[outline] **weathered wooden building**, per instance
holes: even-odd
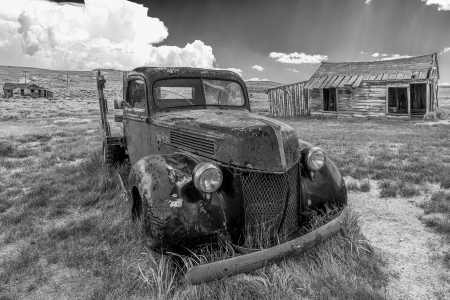
[[[275,117],[281,117],[285,118],[309,115],[309,108],[307,98],[307,90],[304,88],[307,81],[301,82],[285,85],[274,87],[267,90],[269,101],[270,114]]]
[[[42,97],[49,98],[49,99],[53,98],[53,92],[47,89],[32,83],[31,84],[21,83],[5,83],[3,86],[4,98],[17,97],[30,97],[35,98]]]
[[[311,115],[336,115],[359,116],[387,116],[408,118],[415,117],[422,117],[426,113],[435,111],[438,105],[437,95],[438,89],[439,70],[437,58],[437,54],[419,56],[393,60],[364,62],[331,63],[327,62],[322,63],[304,87],[307,91],[308,107]]]

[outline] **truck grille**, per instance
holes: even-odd
[[[253,238],[262,234],[271,239],[275,237],[281,237],[289,235],[298,229],[298,199],[299,195],[298,186],[298,164],[283,174],[249,173],[243,174],[241,178],[242,182],[242,190],[244,199],[244,203],[246,230],[246,240],[249,235]],[[262,246],[271,246],[267,244]],[[246,244],[249,244],[247,240]]]
[[[170,130],[170,143],[175,146],[189,151],[203,153],[209,155],[215,155],[215,145],[214,140],[211,139],[202,135],[197,134],[192,132],[177,130]]]

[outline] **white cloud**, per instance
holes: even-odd
[[[148,9],[140,5],[124,0],[85,0],[85,5],[62,5],[46,1],[36,0],[3,0],[0,15],[0,64],[13,64],[60,69],[91,69],[99,67],[107,68],[128,69],[143,65],[158,66],[177,66],[212,67],[215,59],[211,47],[198,40],[188,43],[184,47],[168,46],[153,46],[162,42],[168,37],[168,30],[162,21],[157,18],[147,16]]]
[[[450,52],[450,47],[447,47],[443,49],[439,54],[442,54],[440,55],[445,54],[449,52]]]
[[[372,1],[373,0],[364,0],[365,4],[370,4]]]
[[[214,69],[221,70],[226,70],[231,71],[237,73],[241,76],[242,76],[243,71],[241,69],[232,67],[226,68],[216,67],[218,68],[214,68]]]
[[[379,60],[391,60],[395,59],[408,58],[412,56],[409,55],[392,54],[390,55],[385,55]]]
[[[265,78],[251,77],[253,78],[246,79],[246,81],[270,81],[269,79]]]
[[[252,68],[253,69],[259,72],[262,72],[264,69],[265,68],[259,65],[253,65]]]
[[[328,59],[328,56],[324,55],[316,54],[311,55],[303,53],[294,52],[289,54],[278,52],[271,52],[269,55],[270,58],[272,58],[281,63],[296,64],[314,64],[319,63]]]
[[[446,11],[450,11],[450,0],[422,0],[423,3],[424,1],[426,5],[437,6],[437,7],[439,11],[443,10]]]
[[[289,72],[299,73],[300,71],[294,68],[288,68],[285,70],[291,71]]]
[[[390,54],[384,53],[375,52],[371,54],[371,56],[378,59],[379,60],[389,60],[396,59],[412,57],[409,55],[394,54]]]

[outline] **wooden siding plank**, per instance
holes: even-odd
[[[282,117],[287,118],[305,115],[309,113],[307,109],[306,110],[307,104],[304,102],[307,101],[304,91],[306,84],[303,82],[300,83],[287,85],[276,88],[270,89],[268,93],[269,99],[269,107],[271,115],[275,117]]]

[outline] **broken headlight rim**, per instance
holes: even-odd
[[[223,179],[223,175],[221,170],[217,166],[212,163],[206,162],[201,162],[194,167],[193,174],[193,179],[195,187],[200,191],[206,193],[212,193],[216,191],[221,187]]]
[[[321,148],[317,147],[313,147],[308,151],[306,160],[307,166],[311,171],[317,171],[319,170],[324,166],[325,162],[325,156],[324,152]]]

